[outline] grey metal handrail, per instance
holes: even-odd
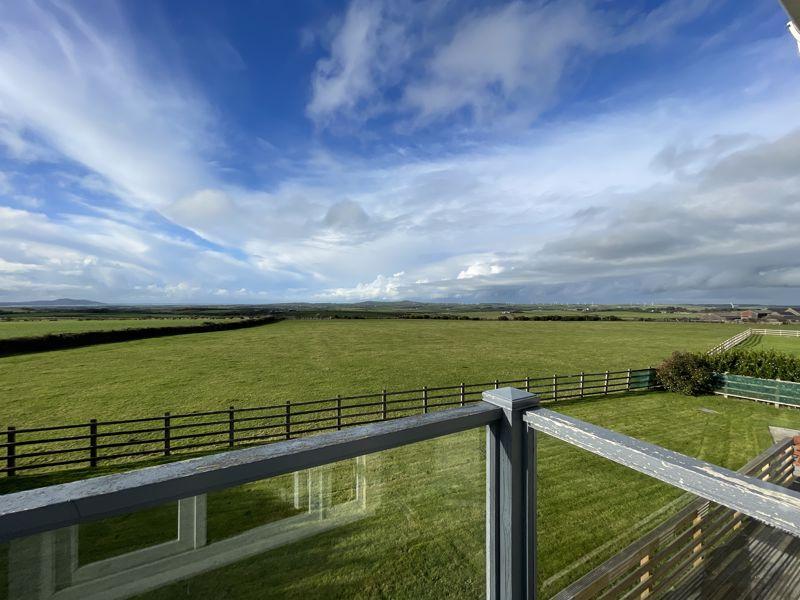
[[[502,409],[487,403],[482,402],[465,407],[371,424],[340,431],[197,458],[110,475],[0,496],[0,542],[96,519],[117,515],[204,493],[398,447],[491,424],[501,419]]]

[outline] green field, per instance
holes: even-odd
[[[369,515],[355,522],[145,594],[142,598],[306,598],[310,597],[363,598],[477,598],[483,596],[484,534],[484,432],[476,430],[367,457]],[[539,439],[539,563],[544,595],[548,596],[603,561],[683,505],[682,492],[615,464],[542,435]],[[662,392],[559,403],[557,410],[723,466],[737,468],[771,444],[767,425],[800,426],[800,412],[715,396],[692,398]],[[289,502],[290,479],[281,477],[209,495],[209,543],[295,513]],[[174,534],[175,504],[80,527],[81,563],[168,539]],[[350,463],[340,463],[332,492],[342,501],[348,499],[348,478],[342,474]],[[655,519],[652,513],[666,507]]]
[[[757,350],[775,350],[791,354],[800,355],[800,337],[761,336],[752,336],[736,347]]]
[[[172,318],[114,319],[54,319],[32,319],[28,320],[18,319],[0,320],[0,339],[37,336],[58,333],[76,333],[92,331],[105,331],[127,329],[173,327],[199,325],[210,319],[204,318]],[[215,323],[238,319],[214,319]]]
[[[19,427],[147,416],[170,411],[175,413],[279,403],[377,391],[383,388],[398,389],[539,376],[645,367],[656,364],[675,350],[704,350],[741,330],[738,326],[688,323],[439,321],[431,320],[292,320],[250,329],[160,338],[0,358],[0,422]]]
[[[149,415],[284,402],[371,391],[525,377],[654,366],[674,350],[704,350],[744,329],[740,326],[688,323],[441,321],[431,320],[290,320],[258,328],[154,339],[0,358],[0,420],[19,427]],[[355,522],[142,596],[148,598],[292,598],[315,597],[424,598],[481,597],[484,589],[484,432],[473,431],[368,457],[368,514]],[[680,507],[680,491],[554,440],[539,435],[540,582],[547,596],[594,567]],[[691,398],[665,393],[649,393],[557,403],[557,410],[729,468],[738,468],[771,444],[767,424],[800,427],[800,412],[718,397]],[[209,542],[297,513],[290,503],[290,478],[283,477],[209,494]],[[80,527],[81,564],[165,540],[174,535],[175,505],[171,505]],[[86,471],[31,478],[5,478],[3,489],[30,487],[90,473]],[[341,500],[350,494],[347,476],[336,475],[333,494]],[[346,473],[350,467],[344,463],[333,468]]]

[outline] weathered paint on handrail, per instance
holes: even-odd
[[[382,422],[319,435],[203,457],[116,474],[0,496],[0,541],[125,513],[208,492],[431,439],[490,424],[502,418],[502,409],[484,402],[469,406]]]
[[[527,411],[524,419],[532,428],[684,490],[737,511],[796,536],[800,536],[800,494],[779,486],[714,465],[547,409],[540,408]]]
[[[639,572],[643,570],[642,557],[647,556],[650,562],[657,556],[661,558],[660,563],[650,563],[648,585],[650,589],[663,583],[664,560],[683,551],[681,542],[691,536],[695,543],[704,543],[708,533],[707,523],[697,524],[696,517],[705,512],[707,520],[709,502],[702,498],[695,498],[677,513],[639,538],[585,575],[562,589],[554,596],[552,600],[585,599],[597,597],[601,593],[608,598],[630,596],[634,585],[623,586],[625,577],[638,584],[641,580]],[[791,439],[784,439],[765,450],[738,470],[740,473],[781,482],[792,479],[791,468]],[[732,516],[723,529],[730,532],[741,519],[735,517],[736,513],[722,508]],[[762,469],[766,465],[770,466],[768,470]],[[699,529],[699,535],[693,536]],[[784,473],[788,464],[788,472]]]

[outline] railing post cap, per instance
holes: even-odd
[[[514,411],[523,410],[538,405],[540,400],[538,395],[515,388],[511,387],[505,387],[503,388],[487,390],[482,393],[482,400],[506,410],[510,410]]]

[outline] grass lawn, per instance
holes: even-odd
[[[191,598],[479,598],[484,594],[484,431],[475,430],[367,457],[367,503],[371,513],[352,523],[168,586],[141,597],[158,599]],[[613,554],[680,507],[681,491],[553,439],[539,435],[539,563],[544,595],[548,597]],[[663,392],[558,403],[556,410],[730,468],[737,468],[771,444],[768,424],[800,427],[800,412],[716,396],[691,398]],[[209,494],[209,542],[293,514],[289,493],[290,482],[286,476]],[[80,526],[81,563],[167,539],[174,533],[175,504],[154,510]],[[339,472],[334,478],[333,493],[340,495],[353,482]],[[656,510],[667,507],[658,519],[646,521]],[[581,560],[597,548],[603,549],[586,560]],[[348,462],[337,466],[346,471]]]
[[[740,326],[687,323],[437,321],[429,320],[293,320],[251,329],[160,338],[0,358],[0,422],[18,427],[85,422],[89,419],[125,418],[223,408],[253,406],[376,391],[382,388],[397,389],[537,376],[653,366],[676,349],[704,350],[744,329]]]
[[[55,333],[76,333],[90,331],[103,331],[127,329],[191,326],[200,324],[211,319],[205,318],[155,318],[132,319],[38,319],[24,320],[20,319],[6,320],[0,320],[0,339],[37,336]],[[213,319],[217,321],[236,320],[234,319]]]
[[[775,350],[791,354],[800,355],[800,337],[759,336],[752,336],[736,347],[738,347],[756,350]]]

